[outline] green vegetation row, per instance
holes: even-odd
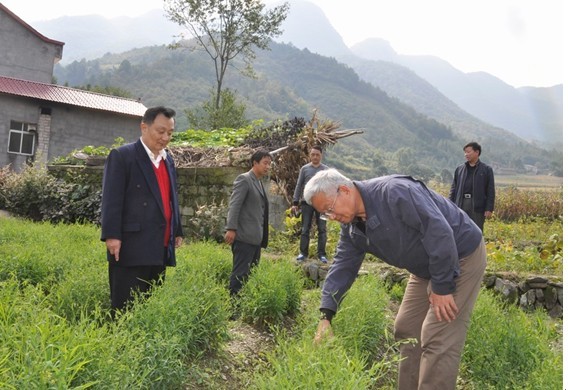
[[[164,286],[156,289],[148,300],[136,299],[132,308],[113,322],[110,318],[106,261],[104,257],[104,246],[99,240],[100,231],[93,226],[35,223],[3,218],[0,222],[0,332],[2,339],[0,363],[0,388],[179,388],[195,379],[190,377],[187,366],[209,352],[217,350],[227,336],[228,319],[232,312],[227,286],[231,267],[231,256],[228,248],[206,243],[183,247],[180,253],[180,266],[169,271]],[[292,263],[265,261],[255,272],[243,292],[241,314],[252,323],[266,325],[277,323],[286,315],[294,315],[299,309],[303,281]]]
[[[9,389],[30,388],[182,388],[201,383],[201,388],[222,388],[227,385],[195,367],[207,366],[209,356],[223,353],[223,347],[228,340],[229,316],[237,310],[242,320],[271,332],[277,343],[250,375],[241,379],[251,388],[266,389],[330,388],[370,389],[393,388],[396,380],[397,346],[391,336],[395,308],[400,298],[400,288],[389,290],[372,274],[358,278],[333,322],[336,337],[317,347],[311,343],[318,320],[319,289],[303,290],[304,280],[290,258],[262,259],[242,291],[241,305],[233,306],[226,287],[231,268],[231,254],[228,247],[212,243],[191,243],[180,248],[179,266],[169,270],[164,285],[156,289],[149,299],[135,301],[133,308],[112,322],[109,317],[107,275],[103,244],[98,239],[100,232],[96,226],[37,223],[2,218],[0,224],[0,387]],[[562,373],[559,326],[540,311],[529,315],[514,307],[504,305],[484,290],[474,311],[460,372],[461,388],[561,389]]]

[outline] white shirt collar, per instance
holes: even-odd
[[[158,168],[161,160],[166,160],[167,155],[165,149],[163,149],[159,151],[157,156],[146,146],[141,137],[140,140],[150,159],[156,168]]]

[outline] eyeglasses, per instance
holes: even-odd
[[[337,192],[335,198],[332,204],[327,210],[326,212],[322,213],[321,212],[320,219],[325,220],[329,220],[334,214],[334,207],[338,197],[338,196],[340,192],[338,187]]]

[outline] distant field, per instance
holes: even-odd
[[[559,177],[544,175],[501,175],[495,174],[495,182],[496,186],[500,187],[515,186],[513,187],[536,189],[543,189],[547,188],[554,189],[561,189],[563,182],[563,178]]]

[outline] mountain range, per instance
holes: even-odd
[[[370,38],[349,48],[327,19],[319,7],[307,1],[296,1],[283,25],[284,32],[278,41],[290,42],[300,49],[306,48],[313,52],[328,56],[332,56],[354,68],[364,80],[368,81],[384,90],[390,95],[410,104],[430,117],[437,108],[428,103],[430,98],[392,85],[392,64],[400,65],[427,82],[464,111],[489,124],[509,130],[528,141],[535,141],[547,147],[557,147],[562,145],[562,106],[563,84],[547,88],[527,87],[515,88],[486,72],[464,73],[442,59],[432,56],[398,55],[387,41],[379,38]],[[404,77],[413,77],[409,73],[401,74]],[[437,119],[443,119],[438,116],[432,116]]]
[[[540,146],[562,148],[562,85],[551,88],[514,88],[488,74],[464,74],[439,58],[397,55],[384,40],[372,39],[348,48],[318,7],[309,2],[294,2],[289,16],[283,26],[284,33],[272,50],[259,53],[255,66],[259,76],[256,80],[244,79],[236,73],[231,74],[227,83],[247,99],[247,114],[252,117],[272,119],[285,115],[308,116],[315,106],[328,117],[341,120],[344,126],[367,128],[365,136],[336,146],[336,157],[344,156],[350,146],[366,151],[369,159],[373,160],[373,149],[382,151],[382,158],[404,160],[404,144],[412,149],[412,160],[450,169],[463,160],[460,151],[464,141],[475,139],[485,145],[484,156],[498,166],[521,166],[525,164],[550,166],[552,158],[558,160],[558,154],[544,152]],[[64,61],[55,68],[58,82],[75,85],[112,83],[133,93],[147,105],[153,104],[163,96],[158,92],[160,81],[170,92],[169,97],[181,111],[206,99],[212,84],[211,64],[192,53],[166,49],[164,44],[171,43],[180,30],[179,26],[167,21],[159,9],[138,18],[120,18],[109,20],[97,16],[69,17],[38,23],[33,26],[45,35],[65,42]],[[131,79],[125,73],[125,67],[139,76]],[[354,158],[351,165],[369,165]]]

